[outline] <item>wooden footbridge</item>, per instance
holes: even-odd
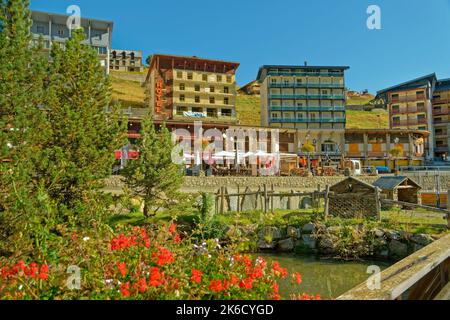
[[[344,294],[337,300],[450,300],[450,234],[449,234],[419,251],[399,262],[381,273],[379,286],[372,286],[372,281],[364,283]]]

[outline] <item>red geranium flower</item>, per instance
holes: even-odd
[[[220,280],[212,280],[210,286],[208,288],[213,291],[217,293],[219,293],[224,290],[225,290],[224,286],[222,285],[222,281]]]
[[[202,272],[198,270],[194,269],[192,269],[191,274],[191,281],[195,283],[200,284],[202,280]]]
[[[297,284],[300,285],[302,282],[302,275],[300,273],[296,272],[292,274],[292,276]]]
[[[116,265],[118,267],[119,271],[123,277],[125,277],[127,272],[126,267],[126,263],[124,262],[117,262]]]
[[[244,288],[248,290],[252,289],[253,287],[253,281],[255,281],[251,278],[247,278],[249,279],[245,279],[240,282],[239,286],[240,288]]]
[[[129,282],[122,284],[121,287],[121,291],[122,297],[129,297],[130,295],[130,290],[129,292],[130,286]]]
[[[174,234],[176,231],[176,225],[173,223],[171,223],[169,227],[169,233]]]
[[[159,246],[158,251],[157,251],[152,254],[152,258],[154,258],[156,264],[161,267],[165,265],[170,264],[174,262],[174,254],[170,251],[169,250]]]
[[[163,280],[164,274],[160,272],[159,268],[153,267],[151,268],[150,269],[150,278],[148,284],[151,286],[156,287],[162,284],[164,280],[164,278]]]
[[[286,278],[287,274],[287,268],[281,268],[279,262],[275,261],[272,264],[272,268],[275,275],[275,276],[283,278]]]
[[[178,234],[177,234],[174,239],[175,244],[176,243],[180,243],[181,241],[181,236]]]

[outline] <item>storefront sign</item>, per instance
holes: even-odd
[[[199,118],[205,118],[205,115],[203,113],[199,112],[184,112],[184,117]]]

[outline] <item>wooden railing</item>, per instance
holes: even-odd
[[[378,286],[373,285],[372,279],[362,284],[339,297],[338,300],[450,300],[450,234],[444,237],[401,261],[384,271],[377,277],[380,281]]]

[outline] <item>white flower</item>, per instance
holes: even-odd
[[[84,237],[82,240],[85,242],[89,241],[90,239],[90,237]]]
[[[21,290],[22,290],[23,286],[24,285],[20,285],[18,289]]]

